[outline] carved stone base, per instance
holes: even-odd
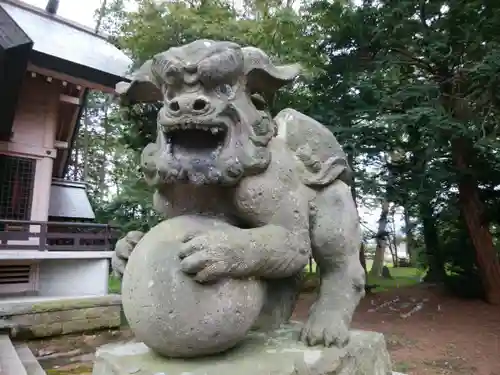
[[[353,331],[349,345],[345,349],[314,347],[307,347],[296,340],[301,326],[294,323],[268,333],[251,332],[246,340],[237,348],[216,356],[185,360],[163,358],[155,354],[142,343],[136,342],[105,345],[97,350],[93,375],[203,375],[266,375],[270,374],[277,375],[388,375],[392,374],[391,362],[383,334],[364,331]]]

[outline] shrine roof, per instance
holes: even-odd
[[[27,35],[33,42],[33,51],[30,60],[32,64],[111,87],[128,75],[132,60],[122,51],[110,42],[105,36],[97,34],[93,30],[81,25],[27,4],[18,0],[0,0],[0,5],[4,10]]]

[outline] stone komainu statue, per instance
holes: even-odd
[[[157,140],[145,148],[142,155],[142,168],[147,182],[155,187],[154,206],[165,218],[196,214],[220,217],[238,228],[237,234],[218,231],[191,234],[182,246],[181,269],[201,283],[229,277],[237,278],[254,277],[267,282],[267,298],[258,325],[275,326],[289,319],[296,301],[301,273],[311,254],[320,268],[321,286],[319,294],[301,334],[301,340],[309,345],[342,346],[348,341],[350,324],[354,310],[364,293],[365,276],[358,255],[361,238],[358,215],[350,190],[350,171],[345,155],[333,134],[318,122],[292,109],[285,109],[272,119],[267,105],[279,88],[295,79],[299,72],[299,65],[275,66],[261,49],[240,46],[234,43],[208,40],[200,40],[159,54],[143,65],[130,83],[118,84],[117,91],[125,102],[163,101],[163,105],[158,114]],[[129,255],[142,236],[141,232],[132,232],[118,242],[113,262],[114,269],[122,275]]]

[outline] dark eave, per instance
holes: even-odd
[[[53,71],[77,78],[111,88],[114,88],[118,82],[127,81],[126,78],[92,68],[92,67],[81,65],[73,62],[33,50],[31,54],[30,61],[35,66]]]
[[[0,69],[1,73],[0,78],[0,140],[7,140],[10,138],[19,95],[24,76],[33,46],[33,42],[28,36],[10,16],[4,9],[0,7]]]

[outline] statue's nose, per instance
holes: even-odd
[[[207,98],[201,96],[195,97],[185,96],[183,97],[178,97],[171,100],[170,102],[166,103],[166,108],[168,112],[172,115],[176,116],[185,115],[200,115],[204,114],[210,110],[210,103]]]

